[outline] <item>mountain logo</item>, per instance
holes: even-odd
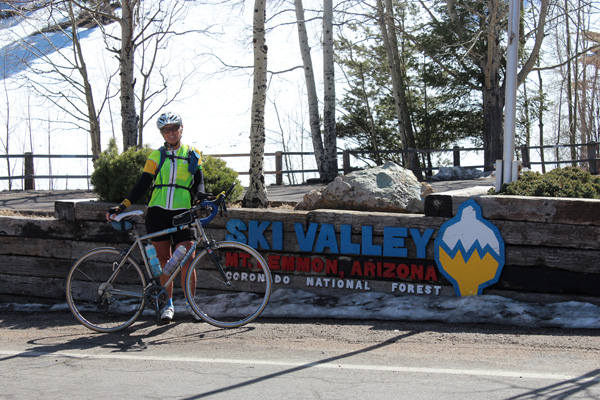
[[[457,296],[480,295],[483,289],[497,282],[505,262],[505,249],[504,242],[497,227],[482,217],[481,207],[471,198],[460,205],[456,216],[442,225],[435,240],[435,260],[440,271],[452,284]]]

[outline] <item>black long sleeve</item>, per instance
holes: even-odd
[[[203,170],[202,169],[198,169],[194,175],[194,181],[193,192],[196,194],[200,192],[205,193],[205,186],[204,181]]]
[[[144,172],[127,196],[126,199],[131,204],[128,204],[124,201],[123,203],[127,206],[134,204],[142,197],[151,186],[154,179],[153,175],[147,172]]]

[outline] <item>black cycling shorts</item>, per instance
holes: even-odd
[[[187,210],[169,210],[158,207],[149,207],[147,211],[145,224],[147,233],[152,233],[173,227],[172,218],[186,211]],[[172,245],[176,245],[182,242],[192,240],[192,231],[189,229],[182,229],[174,233],[166,235],[163,235],[153,238],[152,241],[162,241],[171,240]]]

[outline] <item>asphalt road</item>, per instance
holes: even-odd
[[[121,333],[107,334],[95,333],[78,324],[69,312],[31,313],[0,311],[0,399],[201,399],[466,399],[600,399],[600,336],[598,331],[551,329],[533,329],[480,325],[463,325],[369,321],[296,320],[292,321],[263,319],[244,327],[231,330],[218,329],[180,316],[170,325],[157,325],[151,316]]]

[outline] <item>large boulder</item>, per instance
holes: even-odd
[[[301,202],[296,206],[296,210],[329,209],[354,210],[411,213],[423,213],[424,197],[434,191],[429,184],[419,182],[411,171],[391,162],[388,162],[381,166],[355,172],[337,178],[326,187],[314,190],[306,194]]]

